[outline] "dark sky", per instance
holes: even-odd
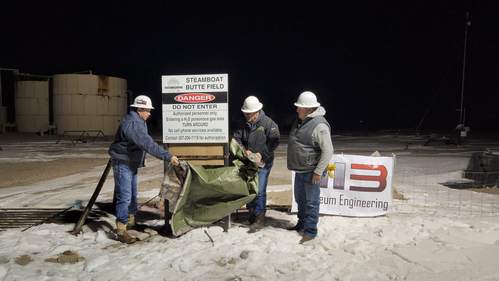
[[[91,70],[93,74],[114,76],[126,79],[134,95],[145,94],[150,96],[156,104],[161,103],[161,75],[208,74],[228,73],[230,113],[232,119],[241,117],[240,108],[245,97],[255,94],[264,104],[264,110],[285,130],[295,115],[294,103],[301,92],[307,90],[313,91],[327,111],[327,117],[334,130],[385,129],[442,129],[451,131],[458,123],[461,94],[466,15],[469,11],[471,23],[468,31],[464,102],[466,110],[466,123],[472,130],[495,130],[499,116],[497,109],[499,102],[499,1],[440,1],[436,0],[394,1],[152,1],[5,1],[0,4],[0,68],[14,68],[23,73],[42,75],[63,74]]]

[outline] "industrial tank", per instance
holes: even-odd
[[[121,120],[127,114],[127,81],[121,78],[88,74],[59,74],[53,76],[53,108],[54,122],[57,127],[58,134],[62,134],[66,131],[71,135],[76,135],[79,133],[73,131],[79,131],[100,130],[107,136],[115,134]]]
[[[16,127],[19,132],[28,132],[32,133],[36,132],[40,132],[41,127],[49,125],[49,81],[17,81],[15,91]]]

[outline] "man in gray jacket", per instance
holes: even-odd
[[[136,111],[132,111],[123,118],[116,133],[114,142],[110,147],[108,152],[112,159],[113,172],[115,184],[115,196],[117,200],[116,209],[116,219],[118,240],[124,243],[131,244],[136,240],[127,234],[126,229],[135,226],[135,216],[137,213],[138,202],[137,195],[137,178],[138,168],[145,166],[146,162],[146,152],[161,160],[178,165],[179,163],[178,159],[167,151],[163,149],[149,136],[146,121],[151,115],[152,104],[149,97],[141,95],[137,97],[131,107],[136,108]]]
[[[324,117],[326,111],[317,101],[315,94],[307,91],[301,94],[296,102],[298,117],[291,129],[287,153],[287,168],[295,172],[294,187],[294,194],[295,200],[298,206],[298,221],[296,225],[288,230],[304,231],[304,235],[300,242],[302,244],[315,238],[317,234],[317,225],[319,218],[320,196],[320,184],[323,177],[325,176],[327,167],[333,154],[333,148],[330,130],[330,125]]]
[[[254,200],[247,204],[247,208],[251,217],[243,224],[250,225],[250,231],[255,232],[261,230],[264,226],[264,221],[266,210],[266,189],[269,175],[273,165],[274,155],[274,150],[278,147],[280,140],[280,135],[278,126],[271,118],[266,115],[262,109],[263,105],[255,96],[249,96],[245,100],[241,109],[244,114],[246,120],[245,124],[240,126],[234,133],[234,139],[245,147],[247,155],[257,154],[266,165],[258,170],[258,193]]]

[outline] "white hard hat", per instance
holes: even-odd
[[[301,93],[296,103],[293,104],[298,107],[312,108],[320,106],[320,103],[318,103],[315,94],[309,91],[304,91],[306,92]]]
[[[133,104],[129,106],[139,108],[154,109],[154,107],[152,107],[152,103],[150,98],[144,95],[140,95],[136,97]]]
[[[262,108],[263,108],[263,104],[259,102],[258,98],[257,98],[254,96],[250,96],[245,99],[245,100],[242,107],[241,106],[241,111],[245,113],[252,113],[258,111]]]

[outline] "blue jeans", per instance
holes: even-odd
[[[316,184],[311,183],[314,171],[302,173],[295,173],[294,192],[295,200],[298,206],[298,221],[297,226],[304,229],[304,235],[314,238],[317,234],[317,225],[319,218],[320,196],[320,182]],[[322,175],[323,178],[325,176],[325,172]]]
[[[271,163],[266,163],[266,165],[258,170],[258,193],[256,197],[252,201],[246,205],[247,209],[255,208],[255,215],[257,215],[262,211],[266,210],[266,201],[267,197],[266,190],[268,181],[268,177],[270,173],[273,166],[273,161],[269,162]]]
[[[116,220],[124,224],[128,223],[128,215],[131,214],[136,215],[137,213],[138,202],[137,195],[138,192],[137,187],[137,175],[138,169],[130,169],[127,165],[122,164],[115,160],[112,160],[112,164],[114,177],[115,187],[115,196],[117,200],[116,207]]]

